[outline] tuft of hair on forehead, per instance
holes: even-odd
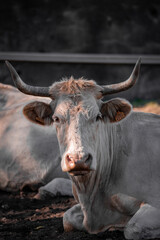
[[[62,79],[62,81],[58,82],[52,84],[50,88],[50,93],[53,98],[59,97],[61,95],[71,95],[84,94],[82,93],[87,92],[94,93],[92,94],[99,98],[101,95],[101,87],[97,85],[95,81],[91,80],[86,80],[82,78],[76,79],[75,79],[72,77],[68,78],[70,79]]]

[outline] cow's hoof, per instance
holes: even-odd
[[[65,233],[66,232],[70,232],[75,230],[75,227],[74,229],[73,224],[72,226],[69,222],[63,221],[63,225]]]
[[[75,228],[74,227],[70,222],[68,218],[67,212],[65,212],[63,216],[63,223],[64,231],[66,232],[70,232],[74,230]]]
[[[141,235],[142,229],[136,224],[132,225],[130,225],[125,227],[124,231],[124,235],[126,239],[130,239],[137,240],[141,239]]]

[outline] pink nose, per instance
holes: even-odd
[[[82,155],[74,154],[67,154],[65,160],[65,161],[67,168],[68,172],[73,171],[87,171],[85,170],[89,171],[90,169],[91,164],[92,162],[92,158],[91,154],[87,153],[86,153]]]

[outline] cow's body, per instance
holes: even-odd
[[[15,83],[19,90],[27,94],[39,96],[49,96],[52,100],[49,105],[41,102],[33,102],[24,107],[23,112],[26,117],[31,121],[43,125],[51,125],[54,133],[55,125],[60,149],[62,170],[69,173],[73,184],[73,192],[78,204],[67,211],[64,215],[63,221],[65,230],[69,231],[75,228],[80,230],[84,230],[90,233],[97,233],[112,228],[125,228],[125,237],[129,239],[136,239],[160,237],[160,146],[159,142],[160,136],[160,116],[152,114],[138,113],[133,113],[130,103],[123,99],[117,98],[104,102],[101,100],[104,95],[111,94],[126,90],[134,85],[138,76],[140,65],[140,61],[138,61],[130,77],[125,81],[118,84],[99,86],[95,82],[82,79],[65,79],[46,88],[29,86],[22,81],[13,67],[7,62],[8,67]]]
[[[60,165],[60,156],[58,143],[55,130],[50,131],[50,126],[43,127],[35,124],[27,120],[24,116],[22,112],[23,108],[28,102],[41,99],[37,97],[28,96],[21,93],[15,88],[11,86],[0,84],[0,189],[9,191],[13,191],[18,190],[26,185],[29,185],[35,187],[39,185],[43,185],[47,183],[53,179],[59,177],[67,177],[67,174],[62,172]],[[47,98],[41,101],[48,102],[50,101]]]
[[[133,196],[140,200],[148,203],[160,208],[160,193],[158,189],[160,188],[160,128],[160,116],[155,114],[139,113],[133,112],[128,118],[118,125],[117,125],[115,130],[116,134],[115,136],[117,139],[119,144],[118,149],[115,149],[114,152],[117,150],[117,160],[115,157],[113,161],[117,161],[117,170],[116,177],[117,182],[116,184],[120,192]]]
[[[146,203],[153,207],[160,220],[160,152],[160,116],[152,114],[132,112],[128,118],[117,124],[108,126],[103,124],[103,130],[100,132],[104,134],[99,137],[104,139],[100,141],[103,146],[99,147],[104,153],[104,159],[101,159],[103,155],[101,151],[100,167],[96,171],[91,178],[93,183],[87,179],[80,177],[72,176],[73,184],[79,204],[68,211],[64,217],[64,226],[66,223],[66,229],[70,227],[78,228],[80,230],[85,229],[91,233],[97,233],[112,227],[112,228],[119,229],[125,226],[126,224],[139,209],[142,205]],[[148,218],[144,214],[143,225],[146,219],[148,219],[149,223],[148,229],[153,226],[150,224],[154,222],[154,217],[151,213]],[[137,231],[137,238],[139,237],[138,233],[144,229],[137,229],[134,221],[132,228],[135,226],[135,231]],[[130,233],[126,233],[126,237],[130,237]],[[147,238],[155,236],[149,234]],[[91,189],[89,183],[93,184]],[[159,222],[158,229],[160,228],[160,221]],[[146,207],[145,204],[141,211]]]

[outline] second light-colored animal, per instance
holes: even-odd
[[[43,126],[34,124],[26,119],[23,114],[23,108],[31,102],[42,100],[44,105],[50,102],[49,98],[42,98],[31,96],[27,96],[20,92],[14,87],[8,85],[0,84],[0,189],[7,191],[16,191],[21,190],[27,186],[35,190],[41,186],[43,186],[40,190],[40,194],[43,195],[48,191],[53,195],[59,193],[62,195],[72,195],[71,188],[71,182],[69,186],[69,181],[67,174],[62,172],[60,164],[61,159],[56,134],[56,130],[49,126],[43,127]],[[43,185],[50,183],[50,184],[44,187]],[[59,185],[61,188],[57,189]]]

